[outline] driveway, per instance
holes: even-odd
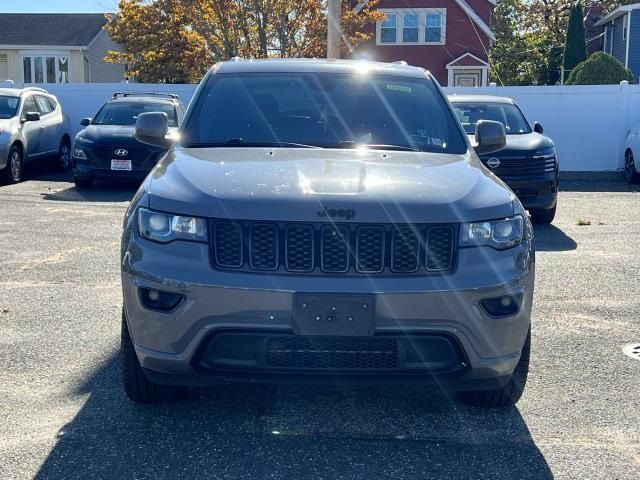
[[[123,213],[135,189],[111,185],[83,194],[62,176],[41,173],[21,185],[0,187],[0,478],[74,478],[357,479],[522,479],[526,478],[639,479],[640,467],[640,362],[622,354],[623,345],[640,342],[640,193],[620,184],[567,183],[561,193],[555,225],[536,228],[537,266],[531,371],[526,393],[517,407],[504,410],[485,410],[462,406],[430,386],[347,387],[234,385],[195,391],[189,400],[170,406],[136,406],[125,399],[119,377],[119,337],[121,298],[119,275],[119,237]]]

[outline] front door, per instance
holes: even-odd
[[[25,158],[33,158],[44,153],[46,147],[43,144],[43,126],[42,121],[38,121],[26,122],[26,113],[39,113],[34,96],[29,96],[24,101],[21,112],[22,130],[22,134],[25,141]]]

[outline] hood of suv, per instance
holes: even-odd
[[[82,140],[87,140],[97,144],[108,145],[128,146],[133,145],[142,145],[139,141],[135,139],[134,135],[135,131],[135,126],[110,125],[90,125],[85,128],[77,135],[77,139]],[[162,148],[145,145],[152,150],[162,150]]]
[[[155,168],[148,179],[149,206],[153,209],[179,214],[220,218],[286,221],[333,221],[418,223],[431,223],[482,220],[507,217],[513,215],[512,194],[500,180],[487,173],[472,156],[390,151],[289,148],[201,148],[172,150]]]
[[[500,158],[515,155],[521,155],[528,156],[538,150],[555,146],[553,142],[549,137],[533,132],[528,134],[506,135],[506,145],[504,149],[497,152],[485,155],[481,155],[483,159],[493,157]]]

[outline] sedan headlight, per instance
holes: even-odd
[[[76,158],[81,159],[88,159],[84,150],[78,147],[74,146],[73,152],[73,156]]]
[[[168,243],[175,240],[183,240],[201,242],[207,242],[207,224],[206,220],[202,218],[174,215],[156,212],[140,208],[138,218],[139,233],[143,238],[162,243]]]
[[[462,224],[460,244],[461,247],[482,246],[487,246],[499,250],[505,250],[517,246],[522,242],[524,235],[524,227],[525,221],[522,215],[514,215],[513,217],[501,220],[493,221],[468,223]]]

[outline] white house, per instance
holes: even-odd
[[[125,66],[107,63],[103,60],[109,50],[121,51],[121,47],[113,41],[104,27],[111,20],[103,14],[6,14],[0,14],[0,80],[11,80],[17,83],[43,83],[98,82],[119,82],[125,78]]]

